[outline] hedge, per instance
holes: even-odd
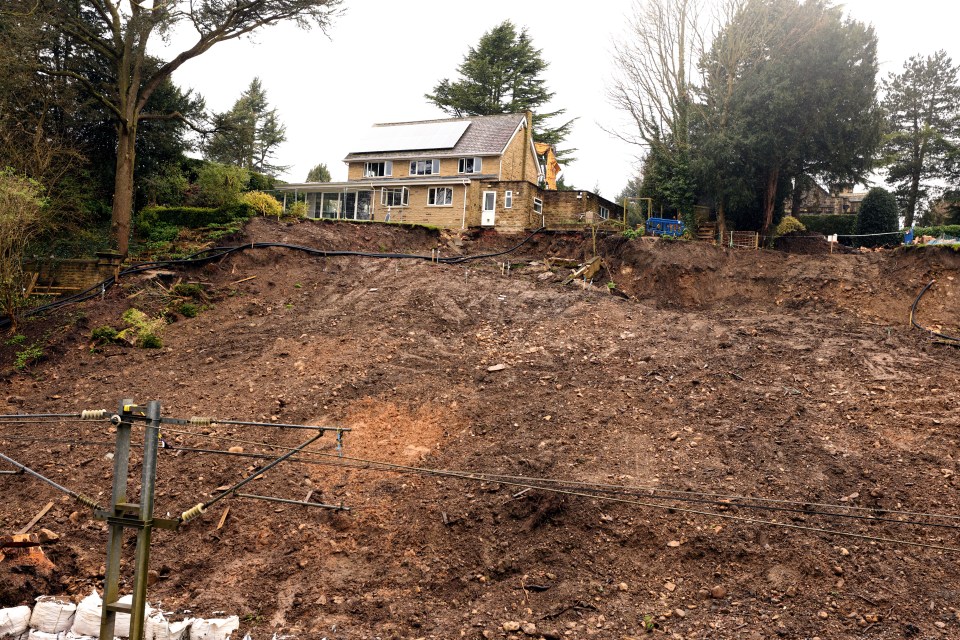
[[[926,235],[936,237],[944,236],[960,238],[960,225],[942,225],[944,226],[921,227],[914,227],[914,236],[917,237]]]
[[[188,207],[147,207],[139,212],[136,222],[140,229],[158,224],[162,224],[192,228],[198,228],[214,224],[224,224],[241,219],[248,219],[255,214],[253,208],[245,203],[239,203],[216,208]]]
[[[826,236],[835,234],[842,235],[851,235],[855,233],[857,215],[836,215],[800,215],[798,218],[802,224],[806,227],[807,231],[821,233]]]
[[[135,219],[135,228],[138,236],[153,242],[172,242],[177,236],[180,228],[200,228],[212,225],[222,225],[249,219],[257,213],[248,203],[237,203],[216,208],[186,207],[148,207],[141,210]]]

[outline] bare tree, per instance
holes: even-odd
[[[702,8],[700,0],[636,0],[633,15],[628,19],[627,38],[616,44],[614,57],[617,73],[609,93],[612,103],[629,115],[635,126],[635,132],[630,134],[614,133],[624,140],[641,146],[676,173],[674,193],[669,197],[678,208],[692,208],[692,190],[683,174],[689,172],[689,143],[692,100],[691,72],[700,57],[704,47],[703,29],[701,24]]]
[[[150,119],[184,119],[180,113],[147,113],[144,108],[153,92],[184,63],[206,52],[216,43],[240,38],[262,27],[291,19],[304,28],[312,25],[327,28],[342,0],[155,0],[141,3],[136,0],[12,0],[9,4],[18,5],[24,13],[37,9],[52,27],[60,31],[73,55],[46,65],[48,56],[41,58],[42,71],[53,76],[68,77],[78,83],[112,115],[117,130],[117,149],[112,221],[112,234],[117,251],[127,253],[133,202],[135,146],[138,122]],[[191,26],[197,34],[194,44],[155,68],[148,64],[147,47],[154,35],[162,37],[181,24]]]

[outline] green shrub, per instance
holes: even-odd
[[[179,296],[193,298],[198,300],[202,300],[206,299],[206,294],[202,284],[196,283],[177,283],[172,289],[173,293]]]
[[[17,352],[13,367],[18,371],[22,371],[29,366],[38,362],[44,358],[45,354],[43,346],[38,343],[35,343]]]
[[[16,334],[5,340],[4,344],[7,346],[13,346],[23,344],[26,340],[26,336],[23,334]]]
[[[251,206],[259,215],[268,216],[275,216],[279,217],[283,212],[281,203],[274,197],[261,191],[253,191],[242,194],[241,201]]]
[[[941,225],[943,226],[923,227],[915,227],[914,230],[915,237],[923,235],[937,237],[944,236],[960,238],[960,225]]]
[[[146,333],[141,335],[137,345],[141,348],[148,349],[158,349],[163,347],[162,340],[156,333]]]
[[[196,183],[198,190],[194,203],[201,206],[210,207],[220,207],[238,202],[243,191],[250,181],[250,175],[247,170],[239,167],[208,162],[198,170]]]
[[[632,229],[628,228],[623,231],[623,236],[630,240],[640,237],[644,236],[644,229]]]
[[[806,228],[808,232],[820,233],[826,236],[836,234],[842,236],[854,235],[856,228],[857,216],[848,214],[845,215],[837,214],[835,215],[803,215],[796,217]],[[841,242],[845,238],[840,238]]]
[[[197,316],[199,312],[200,307],[194,303],[188,302],[184,302],[179,305],[178,310],[180,314],[187,318],[193,318]]]
[[[775,236],[780,237],[795,232],[802,232],[806,231],[806,227],[795,217],[786,215],[775,228]]]
[[[307,214],[308,210],[306,202],[301,201],[297,201],[289,205],[284,215],[287,217],[298,218],[305,218]]]
[[[201,228],[211,226],[233,224],[240,221],[245,221],[256,213],[253,207],[246,203],[236,203],[217,208],[187,207],[146,207],[138,213],[135,224],[139,236],[150,242],[171,242],[175,240],[181,228]]]
[[[901,237],[891,234],[899,230],[899,220],[897,203],[894,195],[885,189],[876,186],[868,192],[861,204],[857,217],[856,234],[860,235],[871,234],[883,234],[890,233],[891,235],[868,236],[855,239],[858,246],[880,246],[901,241]]]
[[[110,326],[104,326],[94,329],[91,333],[91,340],[97,343],[108,343],[117,340],[118,336],[118,331],[114,328]]]
[[[129,308],[122,316],[123,321],[130,326],[117,334],[117,339],[126,341],[141,348],[158,348],[162,347],[161,333],[165,325],[164,317],[151,318],[143,312],[135,308]]]

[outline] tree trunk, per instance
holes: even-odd
[[[727,233],[725,209],[725,204],[721,198],[717,207],[716,214],[720,246],[725,246]]]
[[[773,219],[777,187],[779,180],[780,168],[776,167],[771,169],[768,175],[763,204],[763,220],[761,234],[765,239],[769,234]]]
[[[919,197],[919,185],[920,179],[919,170],[914,169],[913,173],[907,199],[906,208],[904,212],[904,227],[909,229],[913,225],[916,208]]]
[[[111,233],[116,250],[125,257],[128,253],[131,227],[134,185],[136,126],[134,118],[132,125],[121,123],[117,125],[118,138],[116,163],[114,196],[112,210],[112,220]]]

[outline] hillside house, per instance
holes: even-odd
[[[839,190],[829,191],[812,180],[810,184],[801,194],[800,205],[798,213],[806,215],[813,214],[829,215],[848,214],[856,215],[867,192],[855,192],[851,189],[845,188]],[[785,210],[789,212],[792,206],[792,201],[788,198],[784,203]]]
[[[347,182],[285,184],[280,190],[306,196],[309,218],[407,222],[428,224],[445,228],[486,227],[506,231],[585,224],[622,216],[622,208],[590,191],[561,191],[545,189],[545,173],[531,135],[530,114],[508,114],[374,125],[366,136],[358,137],[344,161],[348,166]]]

